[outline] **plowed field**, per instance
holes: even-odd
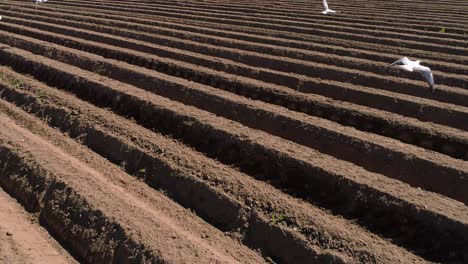
[[[417,263],[429,262],[468,263],[468,1],[433,1],[335,0],[328,4],[339,13],[322,16],[322,0],[230,0],[179,1],[153,0],[53,0],[37,5],[30,1],[2,0],[0,4],[0,189],[0,213],[0,220],[0,263],[28,262],[147,263]],[[436,84],[434,93],[417,74],[386,67],[402,56],[420,60],[433,71]],[[23,213],[12,197],[28,211]]]

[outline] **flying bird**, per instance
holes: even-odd
[[[406,71],[413,72],[419,72],[429,85],[433,92],[434,92],[435,88],[435,85],[433,75],[431,69],[428,67],[420,65],[421,60],[412,61],[407,58],[408,57],[404,57],[389,65],[389,67],[392,66],[396,66]]]
[[[36,4],[36,8],[37,10],[37,6],[38,4],[47,2],[47,0],[35,0]]]
[[[326,0],[323,0],[323,3],[325,10],[321,12],[324,14],[333,13],[336,13],[336,11],[329,9],[328,4]]]

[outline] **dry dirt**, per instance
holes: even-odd
[[[10,197],[0,188],[0,233],[2,238],[0,240],[0,262],[5,263],[77,263],[48,235],[47,231],[40,227],[34,220],[15,200]]]
[[[432,1],[334,0],[328,4],[340,13],[323,16],[321,1],[284,0],[182,1],[49,0],[46,4],[0,0],[0,201],[0,263],[428,263],[468,263],[468,58],[468,1]],[[403,56],[421,60],[434,71],[436,91],[432,93],[420,76],[387,68],[388,64]]]

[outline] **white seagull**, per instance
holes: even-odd
[[[407,58],[408,57],[404,57],[400,59],[389,65],[389,67],[392,66],[397,66],[402,69],[411,72],[419,72],[429,85],[433,92],[434,92],[435,88],[435,85],[433,75],[431,69],[428,67],[420,65],[421,60],[412,61]]]
[[[323,3],[325,10],[321,12],[324,14],[333,13],[336,13],[336,11],[329,9],[328,5],[326,0],[323,0]]]
[[[47,0],[35,0],[36,4],[36,8],[37,10],[37,6],[38,4],[47,2]]]

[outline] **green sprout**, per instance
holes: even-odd
[[[20,88],[22,87],[22,83],[17,79],[10,79],[10,84],[14,86],[16,88]]]
[[[278,224],[284,222],[285,220],[285,218],[283,214],[281,213],[274,213],[271,215],[270,222],[274,224]]]
[[[43,91],[39,91],[35,94],[39,97],[37,98],[46,98],[47,96],[47,94]]]

